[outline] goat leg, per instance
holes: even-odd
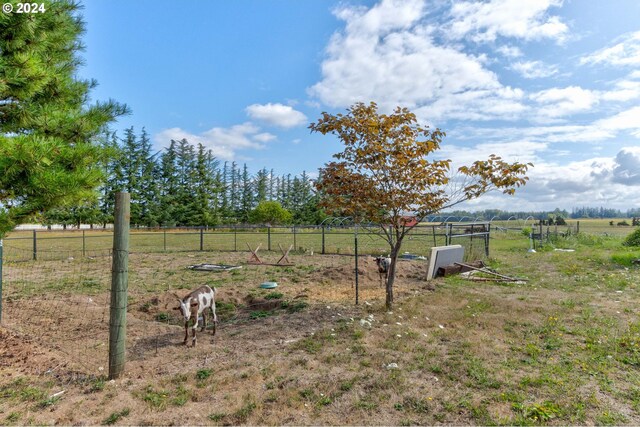
[[[211,310],[213,317],[213,325],[212,334],[215,335],[216,333],[216,329],[218,321],[217,316],[215,310],[215,303],[212,304]]]

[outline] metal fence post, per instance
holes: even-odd
[[[86,251],[86,245],[85,234],[85,230],[82,230],[82,256],[85,257]]]
[[[200,251],[203,251],[204,249],[204,229],[202,228],[200,228]]]
[[[485,253],[486,257],[489,257],[490,249],[489,251],[490,240],[491,226],[490,222],[487,226],[487,232],[484,237],[485,237]]]
[[[434,247],[437,246],[436,233],[436,226],[434,225],[430,226],[432,227],[433,241],[433,245]]]
[[[322,229],[322,250],[321,252],[324,256],[325,252],[325,227],[323,224]]]
[[[165,253],[167,250],[167,246],[166,233],[166,229],[164,229],[163,232],[163,249]]]
[[[234,225],[234,252],[237,252],[237,227],[238,226]]]
[[[294,251],[296,251],[298,247],[297,248],[296,231],[296,227],[294,224],[293,229],[293,237],[294,247]]]
[[[268,246],[268,250],[271,251],[271,228],[269,225],[267,228]]]
[[[35,230],[33,230],[33,260],[37,260],[37,231]]]
[[[128,281],[129,226],[130,218],[130,193],[120,192],[116,194],[114,220],[113,253],[111,295],[109,333],[109,379],[117,379],[124,371],[125,361],[126,325]]]
[[[359,277],[358,266],[358,237],[357,224],[354,236],[354,241],[355,263],[355,304],[358,305],[359,303],[359,280],[358,275]]]

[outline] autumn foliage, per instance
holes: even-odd
[[[357,222],[376,223],[380,225],[380,232],[388,241],[392,260],[387,287],[387,307],[392,305],[396,261],[405,235],[411,228],[401,219],[409,213],[421,218],[478,197],[489,191],[499,190],[507,194],[513,194],[516,188],[526,183],[528,179],[525,174],[531,164],[505,162],[498,156],[491,154],[487,160],[480,160],[452,171],[450,159],[437,158],[436,153],[445,135],[440,129],[431,130],[418,124],[416,116],[406,108],[397,107],[391,114],[379,114],[377,105],[373,102],[368,105],[361,103],[354,104],[345,114],[334,115],[324,112],[319,120],[309,126],[312,132],[336,135],[345,146],[344,151],[334,155],[335,161],[326,164],[320,171],[316,187],[322,195],[322,204],[328,213],[351,216]]]

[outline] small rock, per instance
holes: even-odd
[[[360,324],[362,327],[366,327],[370,328],[371,326],[371,322],[368,322],[370,321],[364,319],[360,319]]]
[[[397,363],[391,363],[387,365],[386,364],[386,369],[390,370],[393,369],[398,369],[399,367]]]

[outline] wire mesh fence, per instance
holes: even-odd
[[[259,244],[262,250],[278,251],[280,246],[284,248],[292,248],[293,253],[344,254],[354,255],[354,235],[356,231],[355,227],[308,226],[276,227],[264,227],[245,226],[233,227],[174,229],[148,229],[132,230],[130,237],[130,252],[226,251],[246,251],[248,246],[256,248]],[[113,231],[109,229],[46,231],[40,230],[23,231],[12,233],[11,237],[5,239],[5,244],[20,250],[8,254],[10,261],[20,261],[55,258],[60,258],[67,252],[72,252],[77,256],[92,252],[110,250],[112,243]],[[417,225],[408,234],[403,243],[403,251],[427,256],[431,247],[447,244],[451,229],[445,224]],[[381,235],[380,227],[360,227],[357,231],[360,238],[359,252],[363,254],[378,254],[390,252],[388,244]],[[456,227],[468,227],[468,224],[455,224]]]
[[[161,364],[181,347],[184,334],[184,324],[178,312],[176,295],[181,296],[204,284],[217,288],[218,333],[229,333],[238,328],[246,328],[272,317],[291,316],[311,306],[354,303],[356,297],[355,280],[357,276],[360,302],[383,303],[385,296],[383,278],[379,275],[372,255],[389,254],[389,245],[374,230],[358,229],[358,266],[355,270],[354,228],[295,227],[242,229],[133,231],[131,235],[127,313],[126,357],[127,361]],[[94,235],[86,231],[70,235],[39,232],[4,240],[3,268],[2,325],[65,355],[77,371],[90,375],[106,375],[108,367],[109,316],[112,252],[111,232],[96,231]],[[478,237],[452,237],[451,231],[439,226],[415,227],[405,239],[403,249],[416,257],[400,257],[394,289],[396,298],[425,288],[430,247],[463,242],[471,252],[484,253],[484,241]],[[203,264],[239,267],[212,271],[201,271],[189,267]],[[216,345],[210,329],[199,336],[199,345]],[[278,284],[275,289],[260,288],[265,282]]]

